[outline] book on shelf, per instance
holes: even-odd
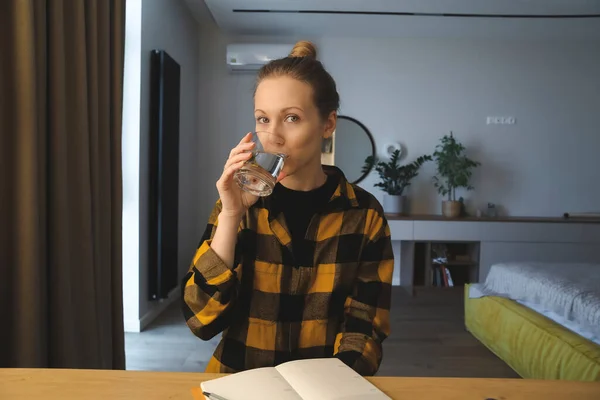
[[[440,264],[434,264],[434,270],[432,276],[432,285],[438,287],[453,287],[454,285],[450,271],[447,266]]]
[[[449,269],[445,266],[444,267],[445,274],[446,280],[446,286],[449,287],[453,287],[454,285]]]
[[[442,278],[444,288],[445,287],[449,287],[448,282],[448,271],[446,266],[442,266],[440,267]]]

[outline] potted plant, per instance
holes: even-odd
[[[402,214],[406,212],[406,204],[404,192],[407,187],[411,185],[411,180],[416,177],[421,166],[427,161],[431,161],[432,157],[428,155],[421,156],[411,163],[406,165],[399,165],[401,150],[395,150],[392,155],[388,163],[377,160],[373,155],[366,158],[363,173],[370,171],[374,167],[378,173],[381,180],[373,186],[382,188],[384,192],[383,204],[384,212],[392,214]]]
[[[437,173],[433,178],[435,187],[442,196],[447,196],[447,200],[442,201],[442,214],[447,217],[455,218],[460,216],[462,207],[461,202],[456,199],[456,188],[463,188],[470,190],[474,189],[469,182],[474,168],[480,165],[479,162],[471,160],[464,153],[466,148],[454,138],[452,131],[449,135],[442,137],[433,154],[437,167]]]

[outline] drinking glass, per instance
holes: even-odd
[[[251,158],[234,174],[234,178],[240,188],[254,195],[262,197],[269,196],[272,192],[277,182],[277,179],[283,168],[286,155],[281,153],[274,153],[266,152],[263,143],[272,142],[276,143],[282,139],[273,133],[262,131],[257,131],[252,134],[252,140],[255,144]]]

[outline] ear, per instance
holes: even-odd
[[[325,122],[325,126],[324,133],[323,137],[326,139],[331,138],[336,129],[337,121],[337,112],[333,111],[332,111]]]

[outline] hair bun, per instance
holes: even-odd
[[[316,59],[317,55],[317,50],[313,43],[309,41],[298,41],[294,46],[292,50],[289,55],[291,57],[306,57]]]

